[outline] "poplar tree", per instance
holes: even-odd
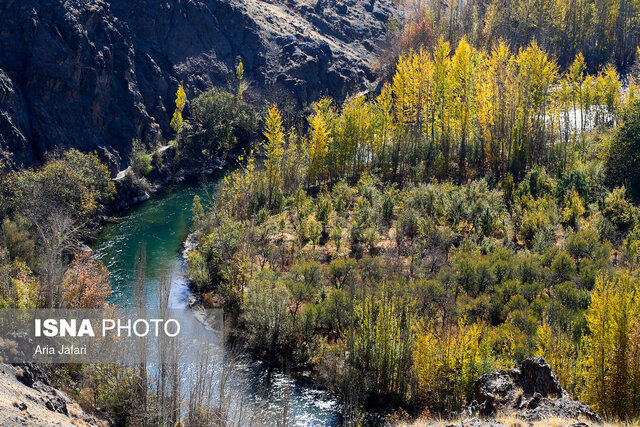
[[[326,163],[329,146],[333,140],[323,115],[317,112],[309,119],[311,136],[309,143],[309,170],[308,174],[310,182],[315,183],[324,181],[326,177],[327,164]]]
[[[267,170],[268,192],[268,201],[270,208],[273,200],[273,194],[276,188],[279,188],[281,177],[281,169],[282,157],[284,150],[284,136],[281,113],[275,104],[268,111],[265,121],[265,128],[264,135],[266,139],[264,146],[266,156],[265,165]]]
[[[176,133],[176,137],[178,137],[182,130],[184,122],[183,118],[182,113],[186,104],[186,94],[181,83],[176,93],[176,98],[175,102],[176,106],[170,125]]]

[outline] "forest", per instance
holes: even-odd
[[[397,39],[386,55],[397,58],[398,53],[421,46],[431,48],[440,36],[455,45],[464,37],[477,49],[489,50],[502,40],[514,52],[526,47],[535,42],[556,59],[562,70],[567,69],[580,53],[585,59],[588,70],[594,73],[611,64],[625,74],[633,68],[637,55],[636,48],[640,42],[640,6],[636,1],[628,0],[617,1],[607,0],[561,0],[541,1],[495,0],[484,1],[478,0],[462,1],[396,0],[405,10],[401,20],[392,23],[391,28],[397,32]]]
[[[310,371],[321,382],[338,391],[345,405],[345,420],[357,424],[366,410],[385,408],[400,418],[459,412],[471,396],[475,380],[485,372],[514,367],[528,355],[544,355],[570,394],[584,401],[609,420],[629,420],[640,412],[640,288],[637,276],[640,248],[639,198],[640,102],[632,75],[626,85],[612,65],[590,75],[582,53],[565,69],[534,41],[514,52],[503,42],[486,51],[474,47],[463,37],[454,47],[442,38],[433,47],[404,54],[398,59],[395,73],[377,96],[353,96],[340,105],[327,98],[314,104],[306,131],[286,125],[276,104],[265,110],[262,144],[239,159],[237,169],[228,174],[215,194],[213,206],[206,214],[198,198],[193,207],[201,246],[189,255],[189,277],[208,305],[225,308],[231,328],[230,339],[263,359],[295,371]]]

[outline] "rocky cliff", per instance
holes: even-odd
[[[168,131],[176,88],[182,80],[190,97],[214,87],[226,87],[233,83],[234,68],[242,59],[246,76],[253,89],[270,97],[288,98],[299,104],[311,102],[326,94],[338,99],[372,85],[376,78],[371,70],[378,44],[385,38],[386,24],[396,10],[389,0],[52,0],[0,0],[0,151],[11,151],[16,164],[29,164],[40,159],[45,152],[59,146],[96,150],[123,164],[132,137],[151,138]]]

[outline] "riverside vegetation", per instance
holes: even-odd
[[[596,75],[588,74],[582,53],[564,71],[534,42],[514,53],[503,42],[486,51],[473,48],[463,37],[454,48],[441,38],[431,50],[414,51],[398,58],[395,74],[376,97],[353,96],[340,106],[325,98],[313,105],[306,131],[285,126],[277,106],[270,106],[264,120],[264,143],[238,161],[240,166],[223,181],[207,214],[197,198],[193,207],[200,246],[189,254],[189,276],[206,304],[224,307],[230,316],[231,338],[263,359],[299,371],[306,371],[340,393],[345,406],[345,421],[356,423],[367,409],[400,410],[399,414],[446,414],[460,410],[470,397],[475,380],[485,372],[512,367],[529,355],[543,355],[557,374],[564,388],[610,420],[637,417],[640,410],[640,289],[637,274],[640,251],[639,197],[640,105],[633,75],[625,90],[614,67],[606,67]]]

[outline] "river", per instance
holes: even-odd
[[[111,303],[118,306],[125,306],[132,303],[134,291],[135,261],[138,252],[144,246],[146,251],[145,280],[145,302],[150,307],[157,306],[157,291],[161,278],[166,277],[171,281],[170,307],[188,310],[186,302],[189,291],[184,276],[184,268],[181,252],[183,243],[188,234],[191,221],[191,207],[194,196],[199,195],[204,201],[215,188],[215,183],[210,183],[205,186],[196,182],[184,182],[170,185],[156,194],[149,200],[122,213],[118,221],[105,225],[93,246],[95,254],[111,272],[111,284],[113,292]],[[259,406],[265,422],[270,425],[283,411],[284,406],[289,402],[289,412],[295,424],[300,426],[317,425],[338,425],[340,421],[340,404],[330,392],[320,389],[280,371],[266,370],[259,362],[250,362],[237,368],[243,375],[236,375],[234,381],[246,400]]]

